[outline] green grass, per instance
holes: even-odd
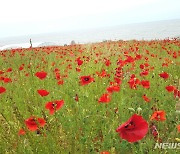
[[[132,116],[136,112],[139,106],[142,110],[140,113],[147,122],[151,124],[150,118],[153,112],[152,107],[156,107],[159,110],[164,110],[166,113],[166,120],[162,122],[160,121],[154,121],[159,133],[162,142],[177,142],[174,138],[180,138],[180,135],[176,127],[179,123],[180,115],[176,113],[175,105],[179,102],[179,99],[174,97],[173,93],[170,93],[164,88],[168,85],[173,85],[180,89],[179,85],[180,75],[180,60],[179,56],[180,46],[180,41],[130,41],[112,42],[61,47],[50,47],[26,49],[20,49],[4,51],[0,51],[0,70],[5,72],[0,77],[8,77],[12,79],[12,83],[5,83],[0,80],[0,86],[5,87],[7,92],[0,94],[0,153],[24,153],[28,154],[35,153],[42,154],[47,153],[78,154],[99,153],[103,151],[108,151],[113,154],[128,153],[175,153],[179,150],[165,149],[167,150],[157,149],[153,149],[156,142],[150,130],[142,140],[136,143],[129,143],[125,140],[121,139],[115,130]],[[121,60],[125,60],[126,57],[124,53],[128,51],[128,56],[135,57],[138,53],[143,58],[134,62],[134,67],[130,62],[123,67],[123,77],[119,93],[112,93],[112,100],[108,103],[98,103],[98,99],[106,92],[106,88],[114,81],[115,70],[118,66],[116,61]],[[41,134],[29,131],[23,122],[31,116],[41,117],[46,120],[46,126],[40,129]],[[141,85],[134,89],[130,89],[128,82],[131,74],[135,74],[139,80],[150,80],[150,89],[144,89]],[[45,105],[48,101],[61,100],[62,98],[65,102],[64,106],[53,115],[49,115],[49,111],[45,109]],[[148,76],[143,77],[138,74],[142,71],[138,65],[146,63],[155,68],[150,71]],[[91,75],[96,81],[82,87],[79,83],[79,78],[85,75]],[[59,69],[64,83],[63,85],[58,85],[54,72],[55,67]],[[38,79],[35,75],[35,73],[42,70],[47,72],[47,77],[43,80]],[[51,93],[47,97],[41,97],[37,92],[38,89],[45,89]],[[102,68],[111,76],[102,78],[97,76],[96,72],[101,72]],[[83,60],[83,64],[80,66],[81,72],[76,71],[77,64],[76,60],[79,56]],[[159,77],[159,73],[165,72],[169,73],[169,78],[165,80]],[[151,100],[149,103],[145,102],[141,96],[145,93]],[[167,59],[171,62],[168,67],[162,67],[162,63]],[[21,128],[25,129],[26,134],[19,136],[18,132]],[[110,66],[105,66],[105,59],[112,61]],[[7,68],[12,68],[13,72],[6,72]],[[77,103],[74,98],[78,94],[79,100]],[[19,68],[24,63],[24,69],[20,71]],[[176,52],[177,58],[173,57],[173,52]],[[128,108],[132,108],[136,111],[134,112]],[[149,60],[144,60],[146,56]],[[135,51],[137,46],[139,49]],[[93,62],[97,59],[97,63]],[[26,76],[27,72],[30,76]],[[156,55],[153,58],[152,54]],[[115,112],[116,108],[119,111]],[[168,51],[172,53],[168,54]]]

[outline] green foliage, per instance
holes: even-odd
[[[0,75],[0,77],[7,77],[12,79],[12,83],[5,83],[0,80],[0,86],[6,87],[6,92],[0,95],[0,153],[25,153],[29,154],[34,153],[53,153],[55,154],[60,153],[64,154],[73,153],[77,154],[82,153],[98,153],[102,151],[108,151],[114,153],[156,153],[176,152],[171,150],[153,149],[156,141],[150,131],[143,140],[136,143],[130,143],[121,139],[116,131],[117,127],[129,119],[130,116],[136,112],[139,106],[142,110],[140,114],[151,124],[150,118],[153,112],[152,107],[166,111],[166,121],[154,121],[163,142],[178,142],[174,139],[180,137],[176,127],[179,123],[179,116],[176,112],[175,106],[178,100],[174,98],[173,93],[168,93],[165,87],[168,85],[175,85],[178,89],[180,66],[179,56],[173,59],[173,54],[167,54],[171,51],[179,54],[180,48],[180,41],[174,41],[168,42],[164,41],[122,41],[118,42],[108,42],[95,44],[64,46],[66,47],[51,47],[43,48],[21,49],[0,52],[0,69],[6,73]],[[106,91],[106,89],[114,79],[118,60],[125,60],[127,56],[123,53],[127,51],[129,56],[135,57],[136,53],[142,55],[142,59],[135,61],[133,70],[131,62],[123,67],[123,76],[119,93],[113,93],[110,103],[98,103],[98,100]],[[31,116],[43,117],[46,121],[46,126],[40,129],[40,134],[37,132],[30,132],[26,127],[24,121]],[[132,73],[140,80],[150,80],[150,88],[146,89],[139,85],[136,89],[130,89],[128,82]],[[45,109],[45,104],[50,101],[59,100],[64,99],[65,105],[53,115],[49,115],[49,111]],[[144,77],[140,76],[141,70],[138,65],[146,63],[155,68],[149,72],[148,76]],[[80,76],[91,75],[96,81],[84,86],[79,84]],[[60,70],[60,74],[64,82],[64,85],[58,85],[54,72],[55,67]],[[42,70],[48,73],[47,77],[43,80],[38,79],[35,75],[35,73]],[[47,97],[41,97],[37,92],[38,89],[45,89],[51,93]],[[103,68],[110,77],[98,77],[97,72],[102,72]],[[163,72],[168,72],[170,77],[166,80],[158,76]],[[150,98],[150,102],[145,102],[142,97],[145,93]],[[83,60],[83,64],[78,66],[76,60],[79,56]],[[25,129],[26,134],[19,136],[18,132],[21,128]],[[170,62],[168,67],[162,67],[162,64],[168,59]],[[111,60],[110,66],[105,66],[105,59]],[[7,68],[12,68],[13,72],[6,72]],[[24,63],[24,69],[20,71],[19,68]],[[80,101],[75,101],[76,93]],[[81,69],[80,73],[76,70],[77,67]],[[144,60],[146,56],[150,60]],[[152,54],[156,55],[153,58]],[[148,50],[149,54],[145,51]]]

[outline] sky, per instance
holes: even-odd
[[[0,38],[28,35],[37,34],[49,33],[54,32],[62,32],[80,30],[96,28],[105,27],[115,26],[124,24],[137,23],[156,21],[161,20],[180,19],[180,0],[0,0]]]

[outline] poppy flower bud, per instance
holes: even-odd
[[[137,110],[138,114],[140,114],[142,110],[142,108],[138,107]]]
[[[127,109],[133,112],[135,112],[135,109],[133,108],[129,108]]]

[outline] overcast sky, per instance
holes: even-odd
[[[0,38],[16,36],[35,34],[43,33],[58,32],[86,29],[102,27],[113,26],[124,24],[144,22],[153,21],[175,19],[180,19],[180,0],[0,0]]]

